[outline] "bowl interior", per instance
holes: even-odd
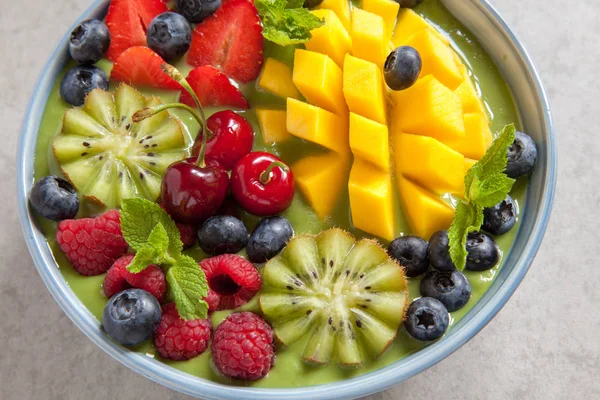
[[[528,184],[526,203],[523,208],[520,230],[502,268],[490,289],[466,316],[440,341],[389,366],[368,374],[341,382],[297,389],[261,389],[224,386],[186,374],[138,353],[131,352],[109,340],[102,332],[98,323],[69,288],[58,269],[43,235],[37,228],[27,206],[27,195],[33,182],[34,153],[40,122],[51,88],[68,59],[67,49],[68,34],[63,38],[42,73],[30,102],[21,135],[18,148],[17,191],[20,219],[28,247],[40,275],[57,302],[78,327],[100,347],[126,366],[159,383],[190,395],[210,399],[303,399],[310,398],[331,399],[354,398],[378,391],[400,382],[435,364],[456,350],[482,329],[501,308],[516,289],[530,266],[538,249],[549,219],[554,194],[556,174],[556,157],[555,142],[548,100],[536,70],[527,53],[518,40],[486,0],[442,0],[446,6],[479,40],[503,74],[513,94],[524,130],[534,138],[539,150],[538,165]],[[85,19],[104,16],[109,0],[98,0],[80,17],[79,22]]]

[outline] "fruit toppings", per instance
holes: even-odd
[[[392,51],[387,58],[384,65],[384,76],[386,83],[390,89],[398,91],[406,89],[412,86],[417,80],[421,72],[422,62],[419,52],[411,46],[401,46]]]
[[[194,68],[188,75],[187,79],[203,106],[229,106],[244,109],[250,108],[248,102],[241,92],[230,82],[228,77],[216,68],[208,65]],[[190,106],[195,106],[194,100],[186,91],[182,91],[180,102]]]
[[[178,312],[174,303],[170,303],[162,306],[162,315],[159,326],[154,335],[154,345],[162,357],[177,361],[188,360],[204,352],[207,348],[211,335],[212,327],[212,323],[210,319],[199,319],[185,320],[180,317]]]
[[[302,8],[303,1],[292,1],[284,0],[280,1],[266,0],[256,0],[255,3],[262,20],[263,29],[262,34],[264,38],[281,46],[287,46],[307,42],[311,37],[311,30],[321,27],[325,21],[310,13],[306,8]],[[315,4],[320,1],[311,0]]]
[[[111,74],[111,80],[123,82],[136,86],[151,87],[170,90],[180,90],[181,86],[166,74],[160,67],[165,61],[149,47],[139,47],[132,47],[122,53],[115,61]]]
[[[507,197],[495,206],[483,209],[484,217],[482,229],[496,236],[501,235],[509,231],[515,225],[517,211],[516,206],[511,196],[507,194]]]
[[[273,332],[270,326],[256,314],[248,312],[230,314],[218,327],[215,331],[211,347],[214,365],[222,374],[230,378],[249,380],[257,380],[267,375],[274,362]]]
[[[109,31],[107,27],[102,21],[95,19],[91,19],[83,22],[72,31],[69,41],[69,53],[74,60],[81,64],[94,64],[104,57],[109,47],[111,39]]]
[[[56,221],[74,218],[79,210],[79,199],[75,190],[69,182],[56,176],[46,176],[34,183],[29,196],[29,202],[33,209],[45,218]]]
[[[472,232],[468,234],[467,239],[466,249],[468,253],[466,263],[466,269],[474,271],[484,271],[496,266],[500,258],[500,253],[498,248],[493,239],[484,233],[480,232]]]
[[[97,89],[91,92],[86,99],[83,107],[66,110],[63,121],[62,132],[54,138],[52,145],[57,160],[65,176],[84,197],[109,208],[119,207],[123,199],[134,197],[143,197],[155,201],[160,193],[161,176],[167,167],[184,156],[186,143],[180,122],[165,112],[160,113],[139,123],[132,122],[132,114],[137,110],[148,105],[161,104],[157,98],[146,99],[139,92],[127,85],[121,85],[114,94]]]
[[[292,203],[294,192],[294,180],[292,171],[281,159],[269,153],[263,152],[252,152],[240,160],[232,171],[231,180],[231,187],[232,193],[237,202],[247,211],[255,215],[264,216],[278,214],[285,210]]]
[[[134,258],[134,254],[127,254],[116,260],[108,271],[103,284],[103,290],[106,297],[111,297],[119,292],[129,288],[137,288],[148,292],[154,296],[159,302],[163,301],[166,290],[166,282],[164,273],[161,268],[155,265],[150,265],[137,274],[128,271],[127,268],[131,263]]]
[[[243,83],[256,79],[259,75],[263,59],[263,40],[261,22],[254,5],[247,0],[231,0],[218,9],[215,13],[196,26],[192,35],[192,44],[187,57],[187,62],[194,66],[210,65],[219,68],[228,76]]]
[[[126,253],[128,245],[122,235],[119,210],[111,210],[95,218],[87,218],[61,221],[58,225],[56,236],[57,242],[75,269],[82,275],[90,276],[102,274],[109,269],[115,260]]]
[[[221,0],[176,0],[175,4],[177,11],[187,19],[190,23],[199,23],[214,13],[217,9],[221,7]]]
[[[235,309],[247,303],[261,289],[261,278],[256,268],[247,260],[237,255],[229,254],[226,254],[202,260],[200,266],[204,272],[209,286],[212,292],[219,296],[219,300],[217,310]]]
[[[408,334],[418,341],[432,341],[438,339],[443,336],[447,329],[449,324],[449,318],[448,311],[444,305],[439,300],[429,297],[421,297],[410,304],[407,311],[404,325]]]
[[[60,86],[60,93],[63,100],[72,105],[77,106],[81,106],[84,102],[88,94],[94,89],[108,90],[108,79],[104,71],[97,67],[93,66],[76,66],[69,70],[65,75]]]
[[[309,363],[326,364],[333,359],[343,366],[361,366],[365,354],[376,357],[383,353],[396,337],[398,327],[403,320],[408,297],[404,270],[374,241],[365,239],[357,241],[344,231],[337,229],[323,231],[319,236],[297,236],[291,240],[281,255],[268,261],[263,270],[263,286],[259,300],[262,311],[273,326],[276,337],[285,345],[289,345],[303,338],[308,337],[302,358]]]
[[[431,238],[430,238],[428,255],[432,266],[439,271],[451,271],[455,269],[455,267],[451,259],[449,252],[449,242],[447,230],[442,230],[433,234]]]
[[[426,272],[429,266],[429,258],[428,254],[429,246],[425,240],[415,236],[404,236],[394,239],[389,245],[387,249],[388,254],[402,266],[404,267],[407,277],[415,277]]]
[[[215,113],[207,119],[207,125],[212,134],[207,137],[206,149],[206,153],[205,157],[207,162],[215,161],[220,165],[227,170],[233,169],[237,162],[252,150],[254,135],[252,127],[247,120],[243,117],[230,110],[226,110]],[[193,156],[199,154],[204,134],[201,132],[196,139],[192,152]]]
[[[277,216],[264,218],[257,226],[250,237],[247,246],[247,252],[249,260],[255,263],[263,263],[276,256],[287,244],[291,239],[294,233],[292,226],[287,219]]]
[[[180,238],[183,244],[183,248],[186,249],[192,247],[196,243],[197,237],[197,229],[195,225],[188,224],[182,223],[175,223],[180,233]]]
[[[191,28],[189,22],[181,15],[174,12],[165,12],[154,18],[150,24],[147,31],[147,42],[148,46],[163,58],[168,61],[176,60],[184,55],[189,49],[191,42]]]
[[[516,178],[528,175],[533,171],[537,157],[537,148],[535,143],[530,136],[516,130],[514,143],[509,147],[507,156],[508,160],[506,167],[506,174],[511,178]]]
[[[420,287],[421,295],[425,297],[431,297],[441,301],[450,313],[460,309],[467,303],[470,298],[472,290],[467,278],[462,273],[457,270],[451,271],[431,271],[427,273],[421,282]]]
[[[248,232],[242,221],[235,217],[227,215],[219,215],[210,218],[198,229],[198,242],[203,251],[210,255],[219,255],[229,253],[237,253],[245,247],[248,241]]]
[[[161,308],[159,303],[154,296],[144,290],[138,289],[127,289],[111,297],[105,307],[102,318],[102,325],[105,332],[113,339],[126,346],[131,346],[139,344],[152,337],[155,331],[158,327],[161,319]]]

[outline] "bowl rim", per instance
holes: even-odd
[[[40,276],[57,303],[78,328],[98,346],[125,366],[159,384],[192,396],[210,399],[239,399],[258,400],[266,398],[296,400],[309,398],[332,399],[350,399],[381,391],[405,380],[434,365],[457,350],[480,331],[502,308],[518,287],[528,270],[539,248],[549,221],[556,188],[557,154],[554,128],[549,100],[536,66],[521,42],[488,0],[475,0],[475,4],[483,9],[506,34],[525,65],[534,83],[544,114],[544,122],[547,132],[547,162],[538,217],[522,253],[513,269],[499,288],[480,309],[469,311],[468,315],[474,312],[461,328],[454,331],[452,335],[407,357],[411,359],[410,365],[399,365],[395,362],[378,370],[356,377],[332,383],[298,388],[249,388],[223,385],[190,375],[144,355],[130,351],[106,337],[102,332],[97,321],[73,293],[57,268],[50,268],[56,265],[52,255],[48,256],[48,245],[30,215],[27,198],[28,191],[33,181],[33,166],[37,135],[49,93],[54,84],[57,60],[63,58],[69,33],[79,22],[93,14],[106,0],[95,0],[91,6],[81,15],[58,44],[39,75],[27,107],[17,149],[17,191],[18,213],[27,246]]]

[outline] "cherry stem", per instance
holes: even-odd
[[[259,181],[264,185],[268,184],[271,180],[271,173],[275,167],[279,167],[280,168],[285,172],[289,172],[289,168],[285,163],[278,161],[274,161],[261,173],[259,177]]]

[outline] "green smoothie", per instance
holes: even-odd
[[[258,387],[296,387],[320,384],[341,380],[373,371],[393,363],[408,355],[417,351],[427,345],[413,339],[401,328],[398,337],[386,352],[376,360],[367,361],[363,367],[358,369],[342,369],[334,362],[324,366],[309,366],[300,359],[306,340],[301,340],[286,348],[279,346],[276,351],[276,361],[268,376],[255,382],[237,382],[222,376],[211,367],[210,349],[190,361],[177,362],[161,359],[150,342],[131,349],[157,359],[175,368],[202,378],[229,385],[244,385]],[[414,9],[447,36],[470,70],[490,113],[492,132],[496,132],[506,124],[515,123],[518,129],[519,118],[506,83],[496,67],[477,41],[444,7],[439,0],[429,0]],[[103,275],[92,277],[81,276],[75,271],[59,248],[55,239],[56,225],[40,218],[39,223],[45,234],[63,276],[77,296],[99,322],[107,300],[102,292]],[[68,106],[60,97],[59,80],[50,94],[39,132],[35,162],[35,179],[40,178],[49,174],[61,174],[50,146],[53,136],[60,131],[63,115]],[[283,214],[293,224],[296,234],[313,233],[335,226],[345,229],[360,238],[366,235],[353,227],[350,220],[349,205],[347,192],[341,195],[334,213],[326,221],[320,221],[297,191],[293,203]],[[320,151],[317,146],[295,138],[283,144],[268,145],[263,142],[255,114],[251,109],[242,113],[254,127],[255,133],[254,150],[264,150],[276,154],[289,164],[301,157]],[[450,324],[456,323],[473,307],[491,285],[498,271],[502,266],[502,261],[499,266],[484,272],[464,271],[473,289],[471,298],[465,307],[458,311],[451,313]],[[285,99],[257,91],[255,84],[251,83],[241,88],[252,106],[270,106],[284,108]],[[293,47],[284,48],[265,42],[265,57],[272,57],[291,64],[294,51]],[[516,227],[496,240],[503,254],[508,252],[513,242],[520,223],[518,218]],[[195,137],[199,127],[187,113],[176,110],[172,112],[182,120],[191,136]],[[526,182],[521,180],[515,184],[511,194],[518,206],[525,201]],[[176,100],[177,93],[152,90],[143,93],[157,95],[166,103]],[[410,233],[397,203],[397,232]],[[419,279],[410,279],[408,288],[411,300],[419,296]],[[83,201],[79,217],[101,211]],[[243,218],[250,232],[259,219],[246,214]],[[230,311],[221,311],[211,315],[215,327]],[[197,247],[188,250],[188,254],[199,260],[206,255]],[[259,312],[256,297],[242,309]],[[109,61],[100,61],[99,66],[109,72],[112,66]],[[192,68],[181,63],[180,69],[184,74]],[[219,109],[207,109],[209,115]]]

